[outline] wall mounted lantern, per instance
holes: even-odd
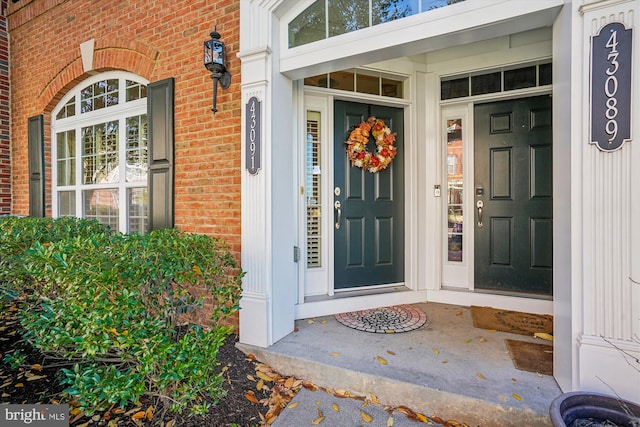
[[[226,89],[230,86],[231,80],[231,75],[227,70],[225,64],[225,45],[220,39],[221,36],[214,26],[214,31],[210,33],[211,39],[204,42],[204,65],[211,73],[211,77],[213,81],[213,106],[212,110],[214,114],[217,112],[216,103],[217,105],[217,87],[219,83],[222,88]]]

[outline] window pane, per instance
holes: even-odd
[[[356,81],[356,92],[378,95],[380,94],[379,81],[379,77],[370,76],[361,74],[358,74]]]
[[[148,205],[148,196],[146,188],[131,188],[127,190],[128,210],[128,224],[127,231],[130,233],[139,233],[141,234],[146,232],[148,224],[148,213],[147,209]]]
[[[328,36],[330,37],[369,27],[369,0],[328,0],[329,32]]]
[[[322,231],[321,227],[322,221],[321,188],[321,145],[320,124],[321,116],[319,112],[311,111],[307,111],[306,167],[306,181],[305,188],[307,215],[307,267],[322,267],[321,251],[322,247]]]
[[[146,85],[141,84],[130,80],[126,80],[126,102],[127,102],[143,98],[146,98]]]
[[[442,100],[459,98],[469,96],[469,79],[466,77],[462,78],[444,81],[441,82],[441,98]]]
[[[99,81],[85,88],[81,92],[81,112],[84,113],[100,109],[118,104],[119,98],[119,79],[109,79],[107,80]]]
[[[325,0],[317,0],[289,24],[289,47],[293,47],[324,39],[327,37],[326,32]]]
[[[464,1],[465,0],[422,0],[422,12],[423,12],[435,9]]]
[[[550,63],[546,64],[541,64],[539,67],[539,84],[540,86],[553,84],[552,83],[552,65],[553,64]]]
[[[419,13],[419,9],[418,0],[401,0],[397,1],[381,0],[373,0],[372,5],[372,19],[373,25],[375,25],[405,17]]]
[[[330,84],[330,88],[349,91],[354,91],[354,73],[349,71],[338,71],[340,72],[331,73],[329,82]]]
[[[86,127],[81,129],[82,138],[83,184],[114,183],[119,181],[118,161],[118,120],[97,125]]]
[[[401,81],[382,78],[382,96],[394,97],[399,98],[403,98],[403,82]]]
[[[308,77],[304,79],[304,85],[326,88],[328,83],[328,74],[323,74],[316,76]]]
[[[487,74],[474,76],[471,77],[471,95],[478,95],[482,94],[500,92],[501,90],[501,72],[496,72]]]
[[[126,182],[141,182],[147,180],[148,159],[147,136],[147,115],[131,117],[126,119],[126,133],[127,137],[126,156]]]
[[[75,97],[76,96],[72,97],[58,113],[56,116],[56,119],[60,119],[74,116],[75,114]]]
[[[536,85],[536,69],[535,65],[530,67],[522,68],[511,70],[504,71],[504,91],[533,87],[537,86]]]
[[[75,191],[62,191],[58,193],[58,216],[76,216],[76,195]]]
[[[463,154],[462,127],[462,119],[447,120],[447,210],[448,222],[447,227],[448,243],[448,261],[462,261],[463,227]]]
[[[75,151],[76,149],[75,130],[63,132],[56,134],[57,160],[57,185],[60,186],[75,185],[75,176],[76,166]]]
[[[83,191],[84,211],[84,217],[90,219],[96,219],[101,223],[110,227],[114,230],[119,230],[119,224],[118,189],[96,189],[94,190],[87,190]]]

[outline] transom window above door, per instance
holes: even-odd
[[[290,22],[288,27],[289,47],[294,47],[383,23],[410,16],[464,1],[465,0],[317,0]]]
[[[87,79],[67,94],[53,111],[52,130],[52,205],[54,217],[71,216],[95,219],[117,231],[144,233],[148,226],[148,202],[147,181],[148,159],[146,93],[146,83],[133,74],[121,72],[107,72]]]

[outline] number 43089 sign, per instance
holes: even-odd
[[[614,22],[602,27],[597,36],[592,37],[591,57],[591,143],[597,145],[600,150],[607,151],[613,151],[621,148],[623,144],[631,139],[631,98],[632,56],[632,29],[626,29],[623,23]]]

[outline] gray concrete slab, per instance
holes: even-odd
[[[348,398],[340,398],[321,389],[314,391],[303,388],[296,396],[289,405],[278,417],[272,425],[274,427],[292,427],[311,426],[315,419],[319,426],[332,427],[368,426],[375,427],[386,427],[390,425],[394,427],[418,427],[424,423],[410,419],[405,414],[398,412],[388,413],[383,405],[369,404],[363,407],[364,401]],[[433,423],[434,427],[442,424]],[[321,416],[325,418],[321,420],[317,420]]]
[[[550,426],[548,410],[551,401],[561,392],[553,377],[515,369],[504,343],[505,338],[535,342],[533,337],[474,328],[469,307],[426,303],[415,305],[427,314],[427,324],[416,331],[392,334],[377,334],[358,331],[345,327],[332,316],[297,321],[295,331],[267,349],[249,346],[239,345],[240,349],[255,356],[282,374],[304,379],[326,388],[343,389],[359,395],[374,394],[385,405],[398,406],[403,405],[428,416],[437,416],[444,420],[453,419],[471,426]]]

